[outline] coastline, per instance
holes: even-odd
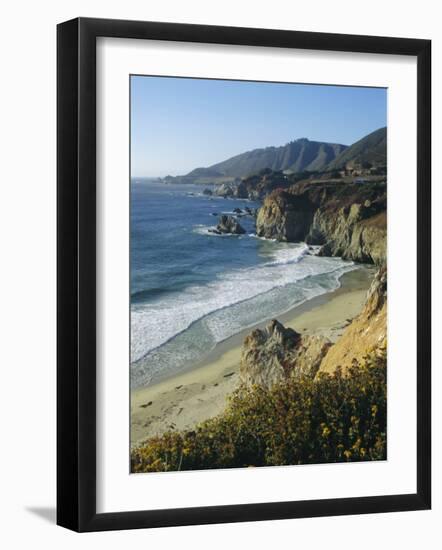
[[[219,414],[225,406],[227,397],[237,385],[242,343],[246,335],[256,328],[264,328],[270,318],[229,338],[220,343],[200,362],[187,371],[159,381],[150,386],[135,389],[131,394],[131,447],[136,446],[149,437],[160,434],[170,429],[187,429],[202,421]],[[286,326],[293,328],[301,333],[322,334],[334,342],[353,318],[362,310],[375,269],[370,266],[361,265],[355,270],[345,273],[340,280],[340,287],[333,291],[314,298],[276,317]]]

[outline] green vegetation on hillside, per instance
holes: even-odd
[[[210,171],[214,170],[223,174],[231,176],[239,177],[257,173],[262,169],[269,168],[275,171],[284,170],[288,170],[292,172],[322,170],[342,152],[346,149],[345,145],[312,141],[303,138],[291,142],[279,147],[269,147],[251,150],[233,157],[210,167]]]
[[[387,128],[385,127],[377,130],[366,136],[349,147],[338,156],[328,165],[327,170],[333,170],[345,167],[347,163],[359,164],[364,168],[368,168],[374,165],[386,165],[387,159]]]
[[[387,129],[383,127],[366,136],[350,146],[340,144],[312,141],[306,138],[297,139],[279,147],[273,146],[247,151],[208,167],[200,167],[193,170],[186,175],[174,177],[168,176],[163,179],[167,183],[188,183],[205,184],[238,183],[239,178],[245,178],[256,177],[266,170],[272,171],[276,174],[283,173],[291,179],[292,183],[315,175],[321,178],[339,179],[343,176],[340,171],[348,165],[363,171],[360,175],[385,175],[386,163]]]
[[[149,439],[144,445],[132,451],[131,462],[131,472],[149,472],[241,467],[327,463],[349,461],[386,460],[386,357],[384,352],[367,358],[363,365],[354,364],[344,376],[339,368],[334,374],[321,374],[315,381],[308,377],[288,380],[268,390],[257,386],[250,389],[241,388],[232,395],[228,407],[220,416],[202,423],[194,429],[181,432],[171,431],[161,436]]]

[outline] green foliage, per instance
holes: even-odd
[[[287,381],[269,390],[258,387],[250,389],[241,388],[234,393],[225,412],[219,416],[198,425],[196,429],[180,432],[172,431],[151,439],[131,453],[131,472],[169,471],[202,469],[322,463],[353,461],[381,460],[386,458],[386,357],[382,355],[369,357],[363,366],[355,364],[345,375],[338,369],[333,375],[322,374],[315,381],[307,377]]]

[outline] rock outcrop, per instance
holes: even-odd
[[[305,241],[310,244],[323,245],[321,255],[338,256],[360,262],[382,265],[386,262],[386,185],[377,183],[368,184],[340,183],[319,183],[295,185],[284,191],[275,191],[266,197],[257,217],[256,230],[258,236],[285,241]]]
[[[318,255],[335,256],[340,256],[345,259],[366,263],[382,264],[386,263],[386,211],[377,212],[366,205],[354,202],[350,207],[344,207],[335,211],[320,208],[316,211],[311,228],[305,240],[310,244],[321,244],[325,242]]]
[[[258,236],[281,241],[293,242],[305,240],[305,237],[311,226],[314,214],[314,207],[307,197],[292,195],[286,192],[273,193],[265,199],[263,206],[259,209],[256,222],[256,232]]]
[[[302,375],[314,377],[319,369],[321,362],[331,345],[329,340],[321,336],[302,335],[290,328],[286,328],[276,320],[272,320],[264,330],[256,329],[247,336],[243,345],[240,368],[240,380],[246,386],[258,385],[268,388],[290,377]]]
[[[240,198],[248,198],[252,200],[262,200],[273,191],[277,189],[284,189],[289,187],[292,183],[284,173],[279,171],[276,172],[269,169],[265,169],[257,173],[242,179],[235,188],[234,193],[235,197]]]
[[[245,229],[240,225],[234,217],[227,215],[223,215],[219,217],[219,222],[215,230],[212,231],[219,234],[235,234],[237,235],[245,233]]]
[[[223,183],[225,184],[218,185],[213,192],[214,195],[221,197],[227,198],[232,197],[235,195],[236,185]]]
[[[255,329],[245,338],[242,350],[240,369],[240,382],[247,387],[258,385],[268,389],[292,377],[307,376],[314,378],[322,372],[333,373],[339,366],[345,373],[355,361],[362,365],[368,355],[385,353],[387,345],[387,272],[385,267],[381,267],[377,272],[369,289],[365,305],[362,311],[347,327],[340,338],[334,344],[327,338],[317,335],[300,334],[290,328],[286,328],[275,319],[264,329]]]
[[[319,372],[334,372],[339,365],[344,371],[352,365],[353,361],[364,363],[365,357],[373,353],[380,353],[385,351],[387,346],[387,272],[385,267],[381,267],[376,274],[368,292],[366,301],[363,311],[349,325],[338,340],[328,351],[320,365]]]

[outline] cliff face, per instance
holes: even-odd
[[[337,256],[365,263],[385,264],[386,260],[386,187],[381,184],[343,184],[317,183],[311,184],[296,185],[285,191],[275,191],[266,198],[258,213],[256,226],[257,236],[286,241],[299,241],[304,240],[310,244],[323,245],[321,255]]]
[[[368,292],[366,303],[362,312],[351,323],[345,330],[341,337],[328,351],[320,365],[319,372],[334,372],[339,365],[345,371],[355,360],[362,364],[366,356],[374,352],[381,352],[385,350],[387,345],[387,273],[384,266],[377,273]]]
[[[331,345],[330,341],[321,336],[302,336],[290,328],[286,328],[274,319],[264,330],[256,329],[246,337],[243,345],[240,368],[240,381],[247,386],[258,385],[269,388],[278,383],[290,377],[302,375],[314,377],[319,369],[322,360]]]
[[[363,204],[355,203],[350,207],[342,208],[334,212],[326,208],[317,210],[308,234],[305,239],[309,244],[324,244],[319,255],[332,256],[340,256],[345,259],[366,263],[382,264],[386,262],[386,212],[373,213]]]
[[[291,195],[285,192],[279,193],[273,193],[264,200],[263,206],[259,209],[256,222],[256,231],[258,236],[285,241],[291,242],[304,240],[312,223],[315,209],[307,197]]]

